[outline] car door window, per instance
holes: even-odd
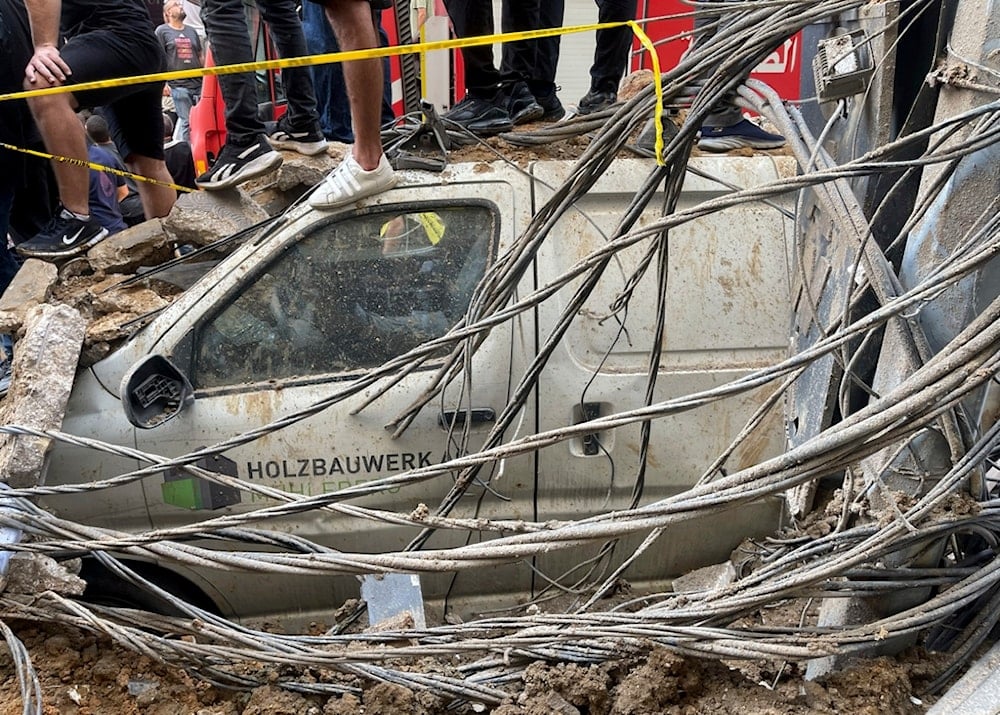
[[[495,208],[485,203],[459,206],[405,207],[319,221],[251,278],[224,306],[196,329],[191,380],[198,389],[350,371],[377,366],[427,340],[443,335],[467,310],[474,288],[484,274],[498,231],[499,221]]]

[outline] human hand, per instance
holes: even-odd
[[[25,70],[25,76],[29,83],[35,84],[42,80],[49,86],[60,86],[71,73],[71,69],[61,57],[58,48],[52,45],[41,45],[37,47]]]

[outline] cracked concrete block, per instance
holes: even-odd
[[[735,569],[731,562],[726,562],[719,564],[711,565],[692,571],[673,580],[673,590],[678,593],[687,593],[714,590],[728,585],[735,581],[736,575]]]
[[[87,323],[78,311],[68,306],[44,304],[33,308],[25,316],[25,336],[18,341],[14,357],[11,386],[3,406],[2,422],[42,430],[57,429],[61,427],[67,401],[73,385]],[[45,459],[51,440],[32,436],[0,435],[0,478],[14,488],[32,487],[44,480]]]
[[[268,214],[242,189],[238,187],[229,190],[193,192],[180,197],[168,217],[161,221],[168,239],[180,244],[206,245],[268,218]]]
[[[284,161],[278,171],[277,188],[283,192],[300,186],[309,187],[313,186],[321,180],[339,163],[339,159],[334,159],[332,154],[324,153],[314,157],[310,157],[288,151],[284,156]]]
[[[171,302],[164,298],[152,289],[136,285],[127,287],[118,289],[114,288],[106,292],[101,292],[93,296],[93,308],[103,313],[120,312],[137,316],[160,310]]]
[[[14,555],[10,560],[3,590],[4,594],[13,595],[19,594],[34,595],[46,591],[51,591],[64,595],[82,595],[87,585],[85,581],[69,570],[66,566],[74,566],[78,571],[80,563],[79,558],[63,563],[57,562],[51,558],[42,554],[19,553]]]
[[[116,272],[121,273],[133,273],[138,267],[159,264],[173,257],[172,246],[164,232],[161,219],[151,219],[113,235],[100,242],[87,253],[87,260],[94,271],[100,273]]]
[[[47,301],[52,288],[58,280],[58,270],[54,264],[37,259],[29,258],[22,265],[6,290],[0,298],[0,333],[15,334],[23,322],[27,311],[34,307]]]

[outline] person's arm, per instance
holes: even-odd
[[[61,57],[58,47],[60,24],[61,0],[24,0],[28,14],[34,48],[34,54],[25,69],[25,76],[29,83],[35,83],[39,77],[51,84],[60,85],[72,71]]]

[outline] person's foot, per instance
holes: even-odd
[[[198,187],[208,190],[220,190],[230,188],[248,180],[268,173],[279,167],[283,161],[281,154],[273,149],[262,136],[258,136],[248,146],[238,146],[227,141],[220,152],[219,156],[211,168],[196,178],[195,182]]]
[[[723,152],[741,148],[764,149],[774,149],[782,147],[785,143],[785,139],[782,135],[769,133],[749,120],[744,119],[736,124],[728,127],[718,127],[702,126],[698,148],[706,151]]]
[[[328,143],[320,130],[318,123],[313,122],[313,127],[307,129],[293,128],[287,114],[279,118],[274,131],[267,135],[267,140],[273,148],[292,151],[309,156],[314,156],[326,150]]]
[[[617,93],[612,91],[603,91],[591,89],[579,102],[577,108],[577,114],[584,115],[595,113],[601,111],[610,107],[617,102]]]
[[[521,81],[515,83],[504,92],[503,99],[507,112],[513,124],[517,125],[536,120],[542,117],[544,113],[542,106],[538,103],[525,82]]]
[[[563,118],[566,113],[564,108],[555,91],[542,95],[536,95],[535,99],[544,111],[537,121],[548,122],[554,122]]]
[[[465,98],[441,116],[443,120],[462,127],[479,136],[491,136],[513,130],[513,124],[507,111],[494,101],[485,99],[468,93]]]
[[[339,165],[322,181],[309,198],[310,207],[321,209],[334,209],[385,191],[393,187],[398,178],[384,153],[377,167],[372,170],[364,170],[355,159],[352,153],[348,153]]]
[[[39,233],[27,241],[23,242],[16,247],[17,252],[22,256],[38,258],[45,260],[70,257],[82,253],[110,234],[92,215],[85,221],[61,206],[59,211]]]

